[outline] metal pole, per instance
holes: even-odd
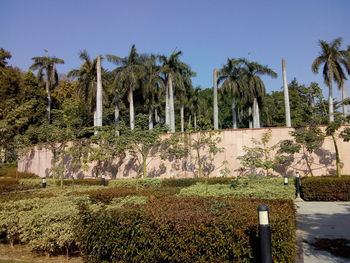
[[[259,223],[259,229],[258,227],[259,232],[260,254],[260,262],[263,263],[272,263],[272,258],[271,237],[271,232],[269,222],[269,218],[268,207],[265,205],[259,205],[258,207]]]

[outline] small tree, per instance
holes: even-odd
[[[131,155],[135,158],[142,169],[142,178],[146,178],[148,173],[147,172],[147,168],[151,160],[148,161],[148,159],[151,155],[156,153],[161,147],[163,143],[164,139],[161,138],[161,135],[167,131],[167,127],[157,126],[150,130],[147,130],[148,122],[148,115],[138,114],[136,120],[136,124],[134,130],[128,130],[121,128],[121,138],[125,143],[125,147]]]
[[[271,139],[271,135],[272,133],[270,129],[267,132],[263,133],[261,140],[257,140],[253,138],[252,141],[255,146],[251,147],[243,146],[243,149],[245,152],[245,154],[236,158],[241,161],[242,165],[246,168],[251,168],[255,169],[257,168],[261,168],[265,170],[265,176],[269,176],[270,169],[276,168],[281,164],[284,159],[284,157],[275,150],[279,147],[279,143],[269,147],[268,145]]]
[[[222,147],[218,147],[218,145],[221,141],[221,137],[218,136],[219,131],[199,131],[195,132],[181,134],[175,134],[170,137],[166,142],[167,148],[165,153],[163,153],[162,158],[165,159],[165,158],[172,159],[172,158],[179,159],[186,157],[193,151],[195,155],[195,163],[194,165],[197,169],[198,173],[198,177],[204,177],[204,172],[205,166],[210,164],[214,160],[214,156],[218,153],[223,152],[224,148]],[[209,173],[206,175],[209,176]]]

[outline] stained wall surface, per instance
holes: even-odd
[[[223,151],[211,157],[207,150],[202,151],[201,155],[204,157],[204,175],[211,177],[224,176],[222,175],[238,176],[246,174],[252,171],[242,171],[240,161],[236,158],[244,154],[243,146],[252,147],[254,146],[252,139],[260,140],[263,133],[269,130],[266,128],[259,129],[248,129],[226,130],[220,131],[217,135],[222,139],[218,146],[223,148]],[[291,176],[298,170],[301,176],[310,176],[306,160],[308,160],[310,166],[315,176],[335,174],[335,153],[333,141],[328,136],[324,141],[323,145],[311,155],[307,155],[302,152],[289,159],[286,165],[280,167],[271,173],[278,175],[287,175]],[[196,177],[198,174],[198,167],[196,164],[196,155],[193,151],[188,158],[180,160],[161,160],[160,156],[154,155],[148,158],[148,177],[173,178],[179,178]],[[51,166],[52,154],[50,150],[43,148],[35,147],[22,156],[19,161],[18,166],[19,171],[34,173],[42,177],[51,175]],[[124,178],[140,176],[141,168],[138,162],[131,155],[127,155],[122,159],[118,159],[107,165],[103,168],[103,172],[107,177],[114,178]],[[338,144],[341,160],[343,163],[343,174],[350,174],[350,144],[339,139]],[[283,140],[290,139],[294,139],[289,134],[295,128],[280,127],[276,128],[271,128],[272,136],[268,146],[274,145]],[[79,170],[75,171],[69,166],[69,159],[67,159],[65,177],[71,177],[84,178],[97,176],[94,164],[90,164],[88,171]],[[264,173],[258,170],[257,173]],[[228,174],[223,171],[230,171]],[[198,136],[193,133],[193,137]]]

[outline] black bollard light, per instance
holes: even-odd
[[[301,191],[301,183],[299,173],[297,170],[296,175],[296,181],[297,199],[301,199],[300,193]]]
[[[270,228],[269,219],[268,207],[265,205],[259,205],[258,207],[259,223],[259,229],[258,227],[259,232],[260,254],[260,262],[263,263],[272,263],[272,258],[271,237],[271,232]]]
[[[104,175],[103,174],[100,180],[100,185],[102,186],[106,186],[106,180]]]
[[[289,181],[287,175],[285,175],[284,178],[284,184],[285,186],[288,185]]]
[[[42,180],[42,188],[46,188],[46,177],[43,177]]]

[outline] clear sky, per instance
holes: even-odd
[[[137,50],[141,53],[154,53],[168,55],[175,49],[183,51],[182,60],[190,65],[197,75],[193,80],[195,86],[199,85],[203,88],[212,87],[212,69],[221,67],[229,57],[234,58],[246,57],[268,66],[275,70],[279,75],[277,79],[264,78],[267,91],[280,90],[282,85],[281,66],[282,57],[286,58],[288,82],[295,76],[299,83],[308,85],[313,81],[318,82],[324,90],[324,95],[328,96],[321,74],[316,75],[311,72],[311,64],[320,51],[318,39],[329,41],[339,37],[343,37],[343,48],[350,44],[350,0],[191,0],[54,0],[0,0],[0,46],[10,51],[13,56],[10,63],[26,71],[31,63],[31,57],[44,55],[44,49],[48,49],[51,56],[56,56],[65,60],[65,65],[59,65],[58,69],[62,74],[80,66],[81,62],[78,58],[78,51],[86,49],[92,57],[100,54],[114,54],[123,57],[127,55],[132,44],[136,44]],[[113,68],[111,64],[104,62],[106,68]],[[347,81],[348,90],[350,90],[350,81]],[[336,90],[336,96],[339,97],[340,92]]]

